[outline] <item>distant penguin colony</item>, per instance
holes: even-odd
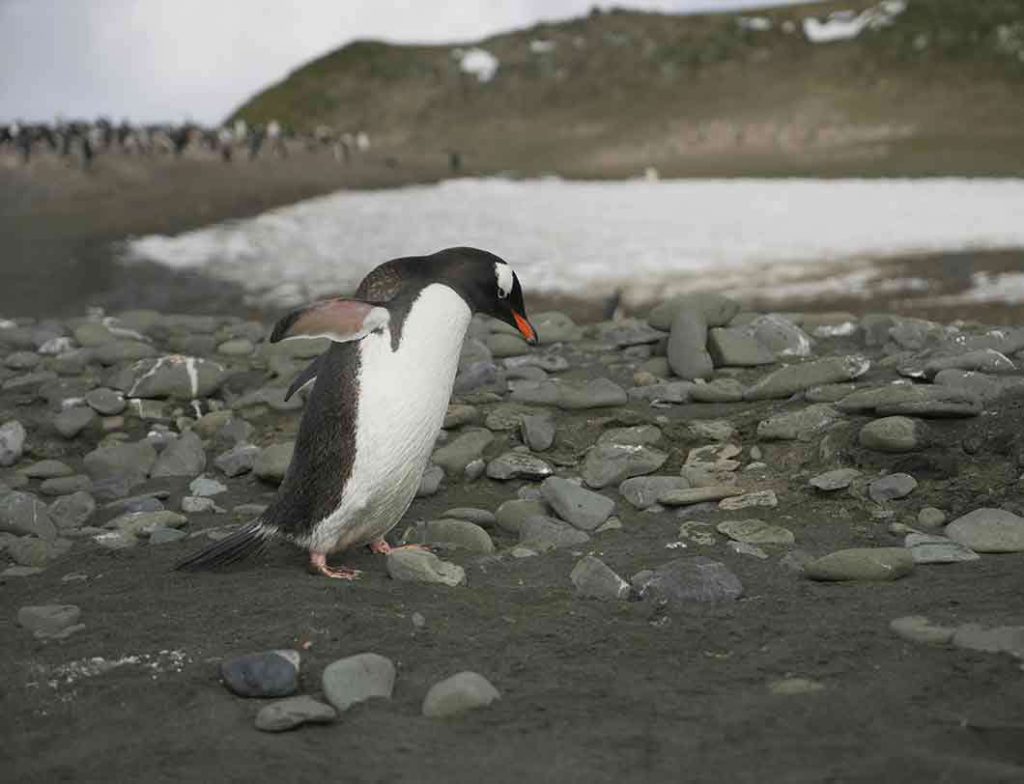
[[[308,551],[310,571],[336,579],[355,580],[357,570],[327,564],[326,556],[362,545],[384,555],[392,550],[383,537],[399,522],[414,498],[445,415],[454,382],[463,341],[473,312],[486,314],[516,327],[529,344],[536,343],[536,332],[527,319],[520,282],[511,267],[497,255],[478,249],[463,247],[444,250],[429,256],[399,258],[382,264],[365,276],[354,297],[325,300],[290,312],[276,324],[269,341],[328,337],[331,347],[298,376],[288,393],[315,381],[300,425],[293,458],[275,500],[258,519],[178,564],[177,569],[196,570],[225,566],[257,552],[270,538],[281,537]]]

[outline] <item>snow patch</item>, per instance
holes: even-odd
[[[475,76],[480,83],[490,82],[494,77],[499,67],[499,61],[492,53],[480,48],[473,48],[468,50],[456,49],[452,51],[452,56],[459,61],[460,70],[464,73]]]
[[[802,23],[805,36],[811,43],[826,43],[856,39],[865,29],[878,29],[891,25],[897,17],[906,10],[907,4],[904,0],[884,0],[884,1],[859,13],[847,10],[832,12],[825,20],[821,21],[814,17],[803,18]]]
[[[918,180],[712,180],[589,182],[534,180],[465,179],[379,191],[343,191],[281,208],[250,219],[225,223],[171,237],[145,237],[126,244],[127,260],[151,261],[180,269],[200,269],[214,278],[239,284],[254,302],[279,307],[354,290],[367,271],[389,258],[430,253],[448,246],[471,245],[496,252],[513,266],[526,291],[587,291],[598,297],[622,288],[628,300],[668,295],[667,288],[695,275],[715,286],[731,278],[738,286],[759,281],[764,295],[780,293],[785,285],[802,286],[795,276],[766,282],[753,273],[771,264],[773,273],[785,266],[814,270],[833,263],[906,254],[1024,248],[1024,180],[933,178]],[[911,277],[883,283],[874,273],[856,271],[849,279],[832,279],[852,292],[918,290],[928,283]],[[809,288],[791,288],[790,295],[815,293]]]
[[[546,54],[554,51],[556,47],[556,43],[554,41],[539,39],[535,39],[530,41],[529,47],[531,52],[535,54]]]

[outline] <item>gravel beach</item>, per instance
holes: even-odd
[[[1,625],[6,769],[13,780],[305,780],[328,774],[356,781],[821,781],[1012,781],[1024,774],[1024,616],[1024,504],[1019,500],[1024,457],[1024,330],[873,314],[753,312],[724,296],[673,299],[635,318],[583,323],[560,311],[530,312],[541,339],[534,349],[497,322],[475,319],[465,346],[455,394],[417,501],[389,538],[428,545],[433,551],[335,556],[364,575],[351,585],[305,574],[303,554],[283,543],[224,573],[173,573],[173,562],[258,515],[287,468],[304,394],[284,402],[283,391],[319,345],[265,343],[268,324],[234,315],[185,315],[147,310],[4,321],[0,330],[0,571],[7,623]]]

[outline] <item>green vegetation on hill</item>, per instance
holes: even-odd
[[[1024,0],[913,0],[886,25],[865,29],[851,40],[815,44],[804,35],[804,19],[824,21],[834,12],[892,9],[895,4],[856,0],[793,6],[761,12],[690,16],[614,11],[503,34],[469,45],[401,46],[369,41],[355,42],[309,63],[249,100],[235,115],[260,124],[275,118],[302,132],[324,125],[338,132],[369,131],[376,146],[396,155],[460,150],[472,170],[611,176],[637,173],[652,165],[665,174],[801,173],[832,174],[1024,173]],[[460,67],[466,50],[482,48],[499,62],[494,78],[484,81]]]

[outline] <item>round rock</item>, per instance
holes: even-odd
[[[344,712],[353,705],[377,697],[390,699],[393,690],[396,674],[395,666],[390,659],[375,653],[363,653],[334,661],[325,668],[322,677],[322,686],[325,697],[337,711]]]
[[[236,695],[244,697],[282,697],[291,695],[297,690],[300,660],[300,652],[293,650],[277,650],[251,654],[223,661],[220,670],[225,686]]]
[[[463,671],[433,685],[428,691],[423,701],[422,712],[425,717],[442,718],[459,714],[466,711],[486,706],[500,698],[500,693],[486,678],[475,672]]]
[[[896,453],[913,451],[923,446],[925,439],[924,424],[918,420],[900,416],[893,416],[874,420],[863,426],[859,434],[859,442],[863,447],[877,451]]]
[[[980,508],[960,517],[945,527],[945,535],[954,541],[980,553],[1004,553],[1024,551],[1024,519],[1008,511],[992,508]]]

